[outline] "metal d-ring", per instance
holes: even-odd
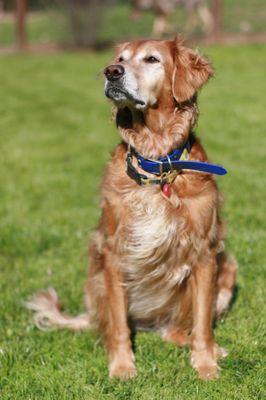
[[[168,155],[166,156],[170,167],[170,170],[172,173],[173,169],[173,168],[171,160],[169,156]]]

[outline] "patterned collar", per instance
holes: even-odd
[[[140,185],[144,186],[160,184],[162,186],[167,183],[168,184],[172,183],[181,170],[191,170],[213,174],[220,175],[225,175],[228,171],[222,166],[205,162],[189,160],[189,155],[191,147],[190,138],[185,144],[176,149],[171,153],[164,157],[161,157],[156,160],[147,159],[142,156],[134,149],[130,146],[128,147],[128,151],[126,159],[127,169],[127,174]],[[149,178],[145,175],[138,172],[132,163],[133,157],[136,157],[138,165],[143,171],[156,175],[158,178]]]

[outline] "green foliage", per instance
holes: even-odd
[[[0,124],[1,169],[0,182],[0,396],[2,400],[27,399],[116,399],[149,400],[264,399],[263,336],[265,329],[265,313],[264,306],[265,284],[263,268],[266,262],[265,245],[265,182],[265,89],[263,85],[266,48],[262,46],[243,47],[212,47],[203,50],[211,57],[217,70],[216,76],[203,91],[199,98],[201,109],[198,132],[212,160],[227,167],[230,174],[219,179],[219,184],[225,195],[224,216],[228,223],[228,247],[236,256],[240,264],[237,295],[231,311],[220,322],[215,330],[216,340],[230,351],[228,358],[221,362],[222,371],[220,380],[208,383],[198,381],[190,365],[188,351],[163,342],[154,333],[138,333],[136,339],[136,357],[139,376],[135,381],[123,382],[108,379],[105,353],[96,335],[91,333],[53,332],[43,333],[34,328],[30,315],[21,304],[36,291],[49,286],[55,286],[66,309],[75,315],[83,309],[83,290],[86,280],[88,236],[97,222],[100,210],[98,192],[102,172],[110,152],[119,139],[116,129],[110,118],[110,107],[103,94],[100,72],[110,57],[110,53],[103,54],[13,55],[1,57],[0,69],[1,83]]]
[[[151,11],[143,12],[138,20],[131,20],[132,8],[129,1],[101,0],[101,10],[97,5],[97,1],[89,1],[90,6],[81,8],[75,7],[70,19],[69,5],[73,3],[67,0],[68,7],[64,6],[64,1],[60,0],[42,1],[43,7],[41,12],[31,12],[28,16],[28,39],[30,43],[41,43],[54,42],[62,45],[66,44],[71,45],[88,46],[96,42],[106,44],[131,38],[147,37],[151,35],[155,13]],[[224,0],[222,10],[222,25],[225,33],[260,33],[265,32],[266,20],[265,0]],[[172,34],[182,34],[189,37],[203,34],[201,23],[196,13],[193,19],[196,25],[191,26],[192,20],[188,25],[188,16],[183,7],[177,7],[169,18]],[[14,25],[14,19],[9,17],[0,20],[0,46],[10,45],[15,42]],[[99,15],[102,10],[102,19]],[[92,5],[96,7],[94,11]]]
[[[266,20],[266,11],[265,4],[264,0],[223,0],[223,27],[226,32],[244,32],[248,33],[265,32]]]

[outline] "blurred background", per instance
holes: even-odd
[[[7,51],[16,48],[44,51],[59,48],[91,48],[102,49],[117,41],[141,37],[149,37],[166,38],[178,33],[191,40],[208,42],[222,42],[231,43],[243,41],[263,42],[266,38],[266,9],[265,0],[130,0],[0,0],[0,48]]]

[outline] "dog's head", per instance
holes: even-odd
[[[105,89],[106,96],[111,99],[118,108],[129,107],[144,110],[155,105],[159,101],[163,94],[175,99],[179,104],[192,98],[213,73],[213,69],[208,61],[197,53],[184,46],[180,40],[168,41],[143,40],[123,44],[118,47],[115,59],[113,63],[104,69],[104,73],[106,78]]]

